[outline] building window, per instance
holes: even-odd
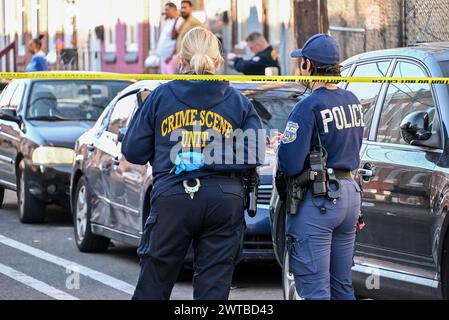
[[[3,21],[3,22],[0,26],[1,29],[0,36],[3,37],[6,35],[6,25],[5,20],[6,22],[5,11],[5,0],[0,0],[0,13],[1,21]]]
[[[17,21],[19,21],[18,25],[19,27],[17,31],[18,47],[18,55],[21,56],[25,56],[26,52],[26,46],[24,33],[26,32],[26,16],[25,11],[26,9],[25,4],[25,0],[22,0],[20,5],[18,6],[19,12],[16,12]]]
[[[31,7],[30,26],[31,36],[34,38],[38,37],[39,33],[39,1],[37,0],[33,0],[31,3]]]
[[[126,52],[138,52],[138,33],[139,25],[143,24],[144,17],[143,13],[145,8],[144,4],[142,0],[129,0],[126,5],[121,12],[120,18],[126,25]]]
[[[105,52],[116,52],[116,28],[119,17],[117,13],[117,8],[120,5],[117,5],[117,1],[109,0],[106,5],[105,11],[108,18],[107,22],[105,25]]]
[[[237,1],[237,19],[238,27],[237,32],[239,41],[244,42],[247,36],[253,32],[263,32],[262,17],[263,19],[263,4],[262,0],[246,0],[242,1]]]
[[[129,52],[137,52],[138,50],[138,28],[136,24],[127,24],[126,29],[126,51]]]

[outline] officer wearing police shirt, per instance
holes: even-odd
[[[245,60],[241,57],[237,57],[235,54],[231,53],[228,56],[228,60],[235,70],[246,75],[266,75],[266,68],[277,68],[280,75],[281,70],[277,51],[270,45],[262,34],[254,31],[254,33],[250,34],[246,40],[249,48],[256,55],[249,60]]]
[[[316,82],[310,85],[312,94],[297,104],[290,117],[278,152],[279,168],[288,177],[296,177],[308,169],[308,158],[313,147],[318,147],[320,137],[323,148],[327,151],[327,167],[333,169],[341,185],[341,195],[338,200],[332,201],[326,197],[313,197],[310,186],[299,207],[298,213],[287,216],[287,244],[291,271],[295,277],[297,293],[303,300],[355,300],[351,272],[352,268],[357,224],[361,208],[361,190],[352,177],[352,172],[359,167],[364,124],[362,106],[355,95],[332,84]],[[301,75],[332,76],[340,76],[340,49],[336,40],[325,34],[318,34],[309,39],[302,49],[293,52],[291,57],[299,59]]]
[[[165,300],[169,298],[191,243],[194,251],[194,299],[199,300],[228,300],[235,265],[241,252],[244,230],[244,192],[240,175],[248,170],[253,170],[263,163],[264,148],[266,141],[262,136],[261,148],[253,148],[258,145],[261,121],[250,101],[226,82],[204,81],[172,81],[157,88],[134,117],[123,143],[122,152],[129,162],[142,165],[151,162],[153,173],[153,188],[151,196],[151,208],[138,251],[141,261],[141,271],[133,299]],[[188,32],[184,38],[180,54],[181,71],[190,74],[213,74],[223,63],[218,40],[211,32],[199,27]],[[245,161],[236,162],[238,148],[234,147],[235,132],[243,132],[253,137],[252,146],[244,143]],[[250,155],[251,149],[256,152]]]

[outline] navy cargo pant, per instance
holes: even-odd
[[[301,204],[297,215],[291,215],[287,217],[287,245],[290,261],[290,272],[295,276],[296,289],[300,298],[307,300],[354,300],[355,296],[352,284],[352,270],[355,247],[356,227],[361,208],[361,189],[354,180],[340,180],[342,187],[341,198],[335,203],[323,198],[313,198],[310,190],[305,199]],[[325,214],[319,209],[325,207]]]
[[[192,243],[194,252],[194,276],[193,283],[195,300],[227,300],[229,296],[235,265],[241,254],[244,230],[244,191],[240,179],[221,177],[210,177],[201,180],[201,188],[192,201],[181,183],[161,195],[154,203],[147,221],[138,252],[141,262],[141,271],[133,299],[138,300],[168,300],[183,265],[186,254]]]

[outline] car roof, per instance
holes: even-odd
[[[302,84],[296,83],[286,83],[264,82],[231,82],[231,86],[240,91],[244,91],[248,92],[255,91],[271,91],[294,92],[303,92],[305,88]],[[121,96],[127,95],[132,92],[139,91],[145,89],[152,91],[162,84],[166,83],[169,81],[148,80],[145,80],[134,83],[125,89],[121,92]]]
[[[365,60],[369,60],[377,58],[390,58],[401,57],[414,58],[423,61],[430,59],[438,61],[445,61],[449,60],[449,42],[441,42],[437,43],[420,43],[408,46],[409,47],[380,50],[363,53],[350,58],[343,62],[343,65],[351,64]]]

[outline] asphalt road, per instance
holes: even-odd
[[[6,192],[4,205],[0,211],[0,300],[46,300],[50,299],[109,300],[129,300],[137,281],[139,266],[135,248],[114,242],[108,252],[101,254],[85,254],[78,251],[73,239],[73,229],[69,213],[57,207],[50,206],[47,210],[47,219],[43,225],[22,225],[19,220],[15,193]],[[234,286],[231,293],[231,300],[273,300],[282,299],[281,270],[276,264],[247,263],[239,265],[235,273]],[[193,292],[190,279],[177,282],[172,295],[173,300],[191,300]]]

